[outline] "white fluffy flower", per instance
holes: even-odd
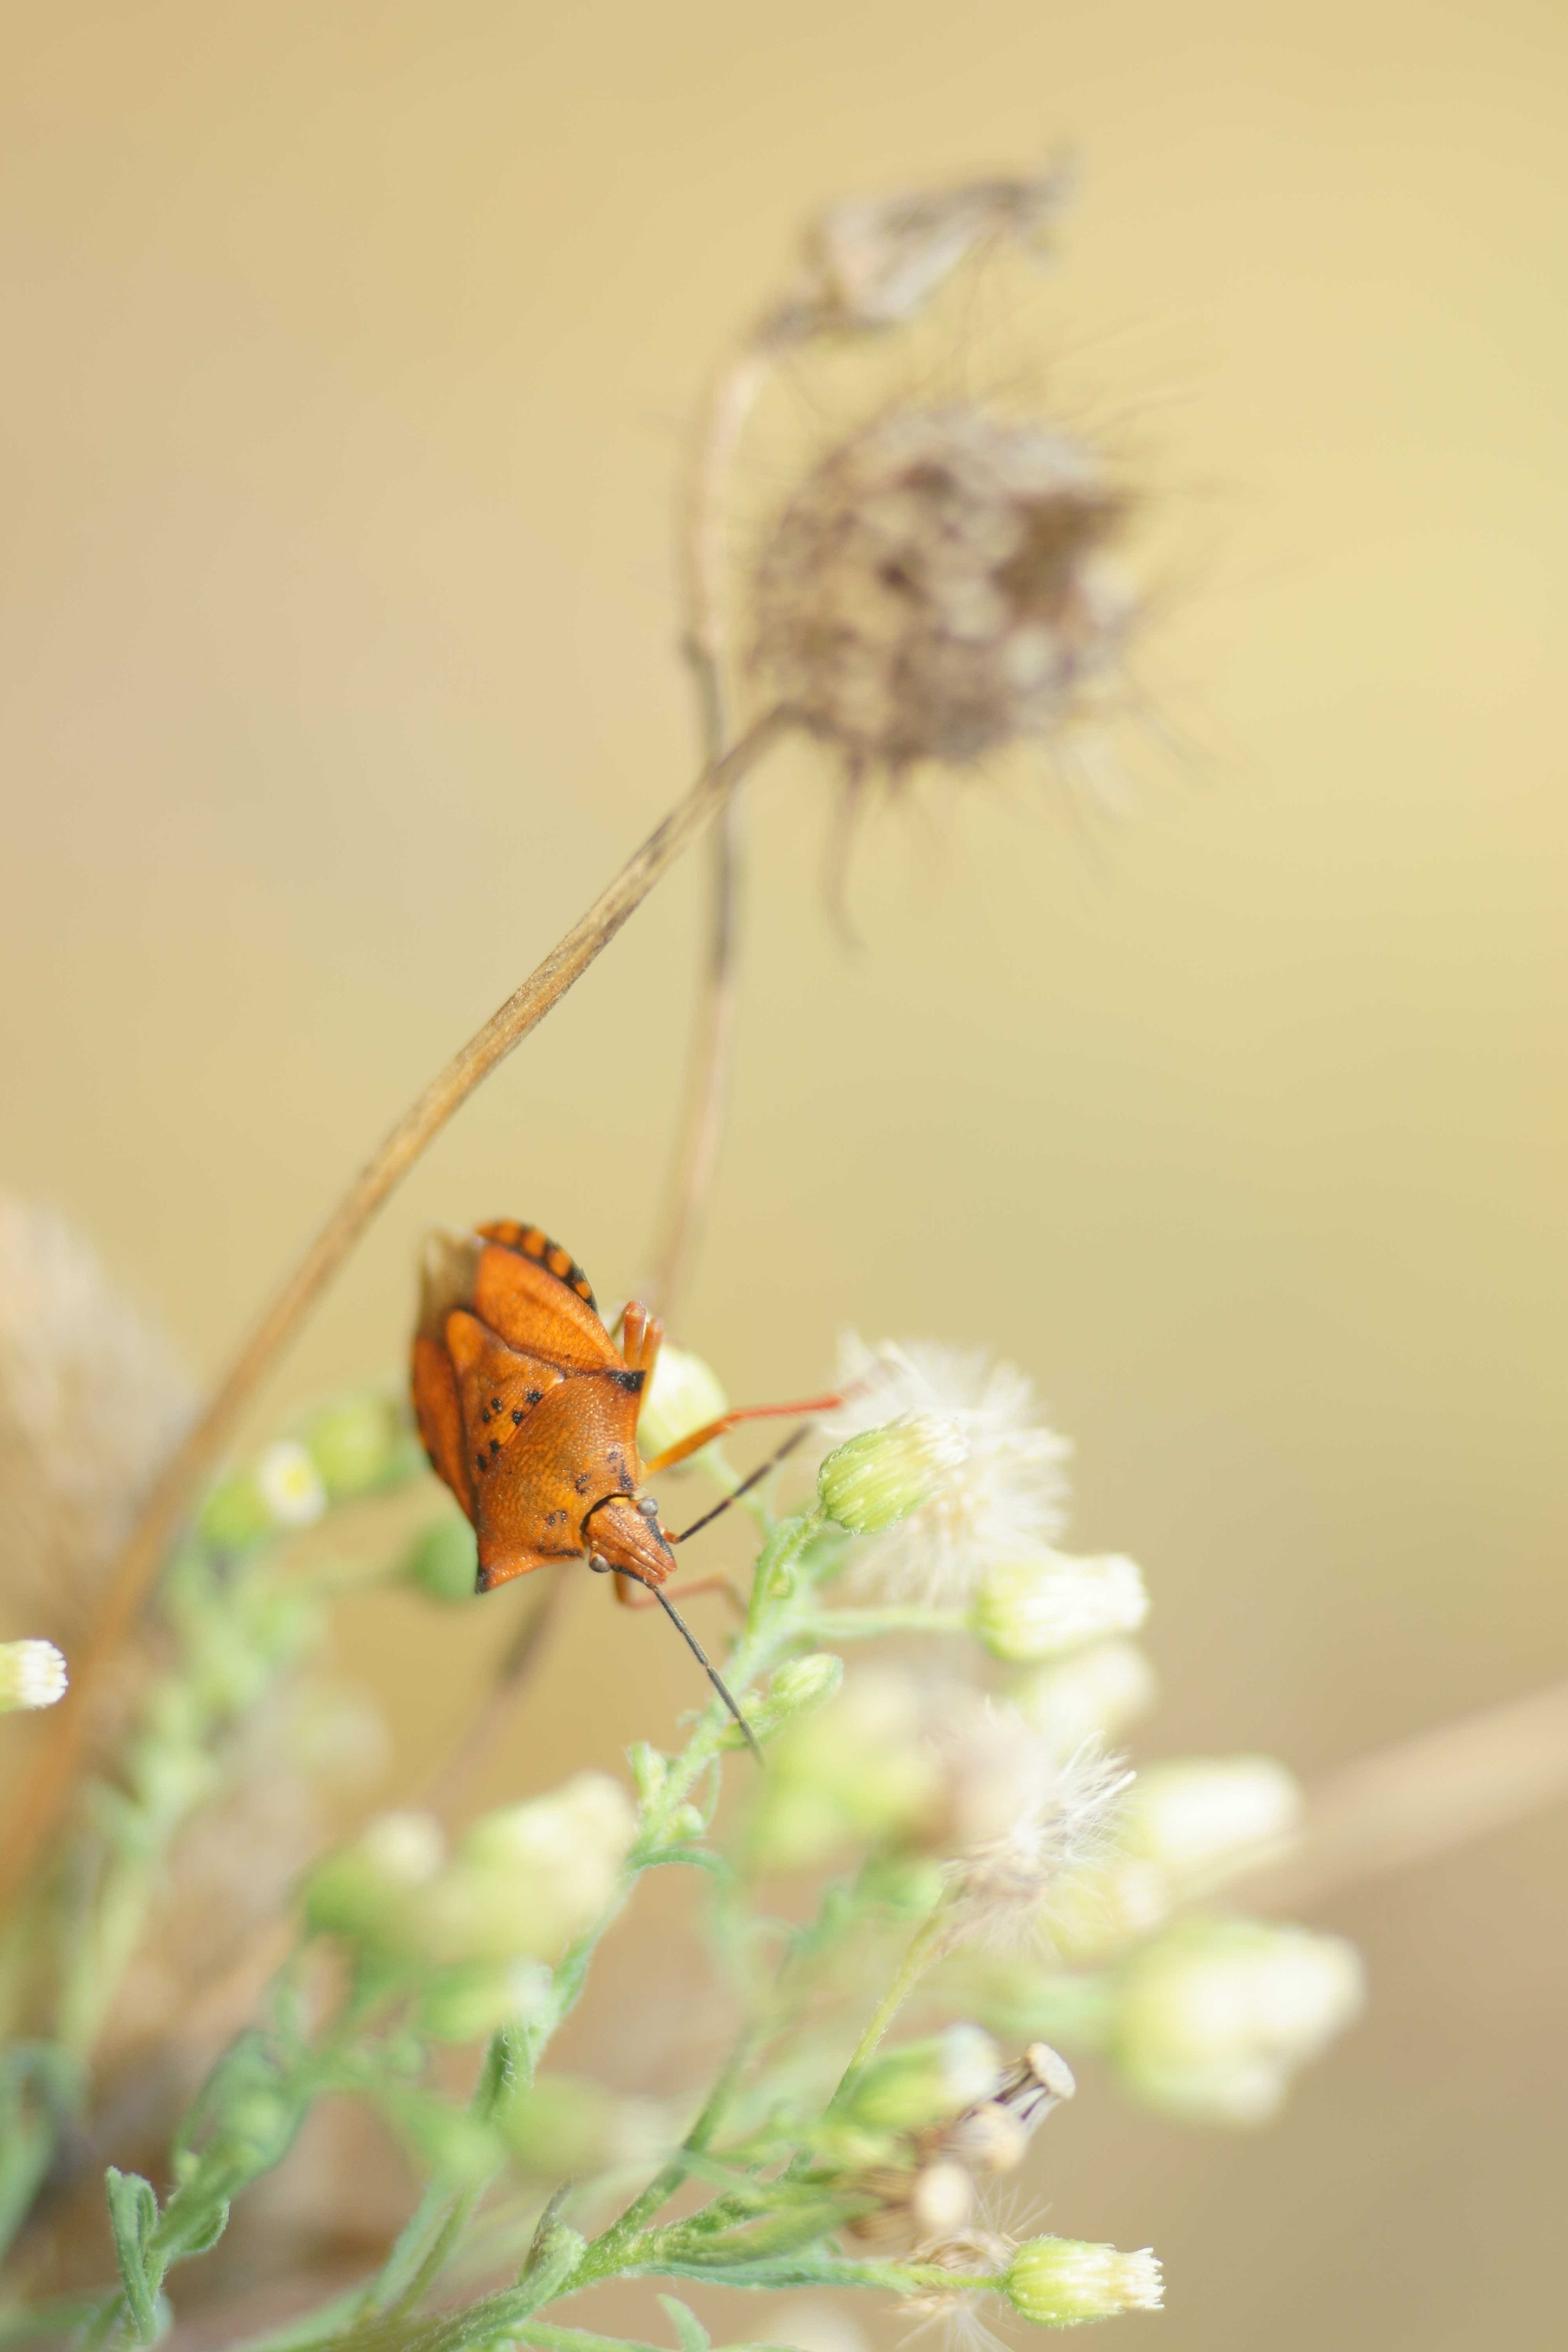
[[[956,1927],[963,1934],[1003,1944],[1030,1939],[1038,1932],[1040,1906],[1058,1879],[1094,1851],[1117,1798],[1131,1780],[1131,1772],[1089,1742],[1066,1759],[1012,1706],[992,1701],[959,1711],[934,1737],[946,1778],[946,1839]]]
[[[897,1525],[858,1544],[854,1573],[859,1589],[899,1600],[949,1607],[970,1600],[985,1570],[1000,1560],[1026,1559],[1050,1547],[1063,1526],[1068,1444],[1041,1421],[1029,1380],[1016,1367],[992,1360],[986,1351],[957,1349],[936,1343],[884,1341],[872,1348],[850,1332],[841,1343],[837,1379],[846,1402],[820,1423],[826,1450],[864,1432],[909,1417],[942,1438],[940,1473],[926,1500]]]

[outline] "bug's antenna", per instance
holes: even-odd
[[[759,1765],[764,1761],[760,1744],[737,1703],[689,1626],[658,1586],[645,1579],[637,1579],[644,1583],[676,1625],[704,1670],[741,1731]]]
[[[760,1482],[804,1441],[812,1424],[808,1423],[796,1430],[763,1463],[743,1479],[730,1494],[687,1528],[666,1538],[671,1544],[682,1543],[711,1523]]]

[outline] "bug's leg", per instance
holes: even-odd
[[[737,1426],[756,1419],[787,1417],[808,1417],[838,1408],[844,1402],[842,1395],[834,1392],[798,1402],[732,1410],[701,1427],[643,1465],[644,1477],[650,1477],[683,1460]]]
[[[672,1597],[687,1599],[711,1592],[721,1592],[726,1596],[741,1614],[744,1614],[746,1604],[744,1597],[734,1584],[723,1576],[716,1575],[668,1587]],[[643,1610],[658,1604],[658,1593],[649,1587],[637,1591],[638,1579],[617,1574],[613,1579],[616,1601],[623,1605],[635,1610]]]
[[[625,1335],[620,1345],[623,1360],[630,1370],[642,1370],[645,1373],[645,1391],[653,1376],[663,1338],[663,1324],[637,1301],[632,1300],[624,1310],[620,1324]]]

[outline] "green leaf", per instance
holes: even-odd
[[[106,2170],[106,2188],[110,2219],[126,2302],[139,2342],[147,2346],[154,2341],[158,2331],[157,2291],[161,2274],[154,2276],[149,2260],[150,2241],[158,2221],[158,2200],[151,2183],[137,2173],[123,2173],[111,2164]]]
[[[204,2254],[216,2245],[226,2231],[229,2217],[229,2201],[221,2200],[187,2220],[174,2212],[173,2205],[165,2210],[165,2231],[168,2243],[182,2260]]]
[[[710,2352],[711,2339],[709,2332],[687,2305],[680,2299],[672,2295],[660,2294],[658,2299],[675,2326],[679,2342],[680,2352]]]

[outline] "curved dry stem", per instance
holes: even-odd
[[[1444,1726],[1350,1763],[1310,1789],[1304,1820],[1296,1834],[1248,1860],[1232,1877],[1248,1879],[1247,1902],[1271,1911],[1307,1909],[1354,1885],[1415,1864],[1568,1798],[1568,1685],[1567,1681]]]
[[[711,836],[708,940],[693,1029],[681,1120],[660,1213],[649,1303],[667,1318],[695,1254],[713,1180],[727,1112],[733,1058],[739,968],[742,830],[739,799],[730,799]],[[722,757],[732,737],[733,721],[728,682],[729,639],[725,621],[725,500],[729,476],[741,439],[776,352],[765,329],[722,368],[713,382],[700,418],[688,484],[680,541],[686,654],[695,679],[703,756],[711,762]]]
[[[395,1185],[474,1089],[531,1031],[607,945],[667,870],[789,722],[776,709],[763,716],[704,772],[568,933],[424,1090],[354,1180],[275,1297],[157,1482],[104,1590],[89,1645],[72,1664],[72,1689],[43,1733],[32,1772],[11,1805],[0,1865],[0,1906],[13,1896],[63,1811],[84,1752],[95,1690],[140,1613],[195,1492],[221,1457],[255,1391]]]

